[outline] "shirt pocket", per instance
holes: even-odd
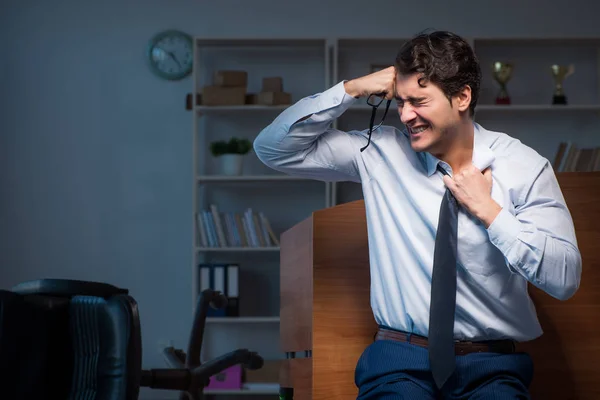
[[[510,273],[503,255],[498,248],[491,243],[488,232],[483,223],[463,209],[462,209],[459,215],[458,226],[458,258],[465,270],[477,277],[489,277],[495,274],[503,275]],[[513,215],[515,214],[515,208],[512,201],[512,197],[508,189],[503,187],[494,181],[492,187],[492,199]]]

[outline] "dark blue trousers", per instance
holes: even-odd
[[[531,382],[533,373],[533,362],[529,355],[524,353],[503,354],[487,353],[475,353],[457,356],[456,368],[455,372],[440,391],[436,387],[429,369],[428,349],[416,345],[388,340],[378,340],[369,345],[358,360],[355,373],[355,383],[360,391],[356,400],[396,400],[400,399],[421,400],[437,399],[462,400],[499,400],[530,399],[528,388]]]

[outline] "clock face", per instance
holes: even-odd
[[[151,68],[155,74],[165,79],[172,80],[176,80],[184,78],[192,71],[193,61],[193,42],[191,37],[185,33],[171,30],[159,33],[150,42],[148,50],[148,57]]]

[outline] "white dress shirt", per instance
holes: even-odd
[[[345,132],[331,128],[331,123],[358,100],[345,92],[342,81],[324,92],[306,97],[282,112],[271,124],[262,130],[254,142],[255,153],[264,164],[283,173],[326,181],[349,181],[361,183],[367,215],[371,282],[371,305],[377,324],[424,336],[428,335],[431,278],[435,239],[441,201],[446,188],[436,166],[438,162],[452,175],[451,167],[428,153],[417,153],[412,150],[407,132],[385,124],[373,132],[371,144],[363,153],[358,150],[367,143],[367,130]],[[580,284],[581,262],[572,220],[550,163],[531,148],[506,134],[487,130],[476,123],[472,164],[482,170],[491,165],[493,182],[492,197],[503,209],[488,229],[463,209],[459,213],[456,315],[454,331],[457,340],[484,340],[510,338],[520,341],[530,340],[542,334],[534,306],[527,292],[527,280],[557,299],[567,299],[575,293]]]

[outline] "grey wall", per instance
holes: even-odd
[[[0,70],[0,288],[8,288],[23,280],[51,277],[106,281],[129,288],[141,307],[145,368],[165,366],[155,350],[160,339],[173,339],[176,346],[185,347],[191,321],[190,296],[192,163],[190,114],[184,110],[184,97],[192,85],[189,79],[175,83],[162,81],[153,76],[145,65],[144,52],[148,39],[159,30],[176,27],[195,35],[234,37],[408,36],[425,28],[451,29],[468,36],[600,36],[598,1],[573,0],[568,6],[555,7],[542,0],[526,2],[487,2],[470,0],[452,8],[444,1],[413,2],[348,0],[327,2],[312,0],[289,2],[265,0],[171,1],[116,2],[22,1],[3,1],[0,17],[0,30],[3,37]]]

